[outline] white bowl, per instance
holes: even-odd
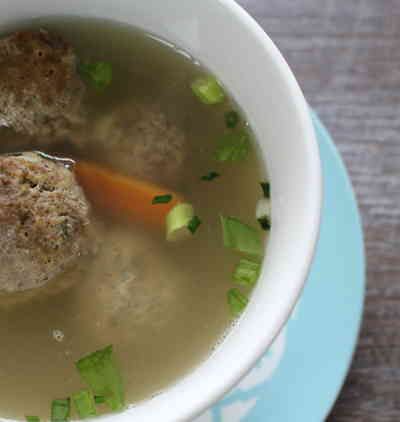
[[[107,18],[138,26],[174,43],[188,51],[217,75],[245,111],[258,140],[262,157],[267,164],[272,184],[273,225],[263,271],[248,307],[238,323],[213,354],[190,374],[154,398],[118,414],[105,416],[100,419],[114,422],[149,421],[160,422],[183,421],[194,417],[229,390],[251,367],[263,353],[285,323],[305,283],[318,235],[322,196],[319,153],[306,102],[290,69],[273,43],[253,19],[232,0],[15,0],[0,2],[0,25],[32,17],[63,14]]]

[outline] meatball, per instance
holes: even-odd
[[[72,126],[82,121],[82,113],[81,106],[85,88],[76,71],[76,57],[71,46],[60,37],[43,30],[36,31],[21,31],[0,39],[0,125],[10,127],[19,133],[34,136],[47,136],[60,137],[67,133]]]
[[[108,114],[97,119],[87,138],[98,155],[104,163],[116,168],[128,175],[139,177],[157,183],[169,185],[175,185],[179,179],[185,156],[185,138],[182,131],[168,120],[167,116],[156,105],[129,103],[115,109]],[[81,145],[85,145],[85,141],[80,141]]]
[[[87,266],[85,272],[86,282],[79,286],[80,292],[77,296],[77,300],[82,301],[80,306],[84,311],[78,322],[89,334],[97,337],[98,341],[106,341],[111,334],[115,337],[120,335],[122,326],[132,332],[153,327],[162,327],[171,323],[177,317],[175,304],[184,298],[189,275],[187,271],[183,270],[180,260],[176,258],[174,252],[157,238],[153,238],[146,230],[137,228],[127,231],[125,226],[110,226],[105,225],[97,228],[103,241],[98,250],[96,264]],[[88,303],[87,297],[92,297]]]
[[[80,256],[89,253],[89,205],[71,170],[64,162],[51,159],[43,154],[29,152],[20,154],[0,156],[0,240],[2,245],[0,253],[0,292],[18,292],[43,286],[67,268]]]

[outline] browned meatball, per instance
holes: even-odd
[[[81,104],[85,88],[76,71],[76,57],[71,46],[60,37],[43,30],[17,32],[0,40],[0,125],[9,127],[20,133],[36,136],[62,136],[75,124],[80,122],[82,118]]]
[[[105,163],[122,171],[128,175],[139,177],[157,183],[169,185],[174,185],[179,181],[186,153],[185,137],[182,131],[170,121],[158,106],[138,103],[129,103],[115,109],[109,113],[97,119],[87,136],[82,136],[86,139],[77,139],[81,146],[90,146]]]
[[[13,292],[22,291],[42,286],[66,269],[80,256],[89,253],[89,205],[75,179],[73,172],[63,163],[52,160],[38,153],[25,153],[16,155],[0,155],[0,240],[2,246],[0,252],[0,292]]]

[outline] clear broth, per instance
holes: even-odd
[[[14,27],[42,27],[60,34],[73,45],[78,57],[87,60],[105,60],[113,63],[114,79],[111,87],[101,93],[89,89],[88,105],[93,115],[104,113],[123,102],[151,101],[160,104],[162,109],[185,133],[188,153],[181,181],[174,188],[182,192],[193,204],[203,223],[193,238],[178,244],[166,243],[164,233],[124,224],[101,216],[95,216],[100,242],[99,253],[62,276],[61,282],[74,282],[72,287],[62,293],[51,295],[0,310],[0,416],[22,419],[25,414],[39,415],[47,420],[51,400],[68,396],[83,387],[73,363],[84,355],[112,343],[122,369],[128,403],[132,403],[148,398],[167,387],[192,369],[208,356],[233,321],[226,300],[226,292],[233,286],[231,276],[240,256],[223,247],[219,214],[233,215],[255,226],[255,205],[261,195],[259,181],[263,178],[255,147],[245,161],[229,164],[216,163],[212,157],[216,139],[226,131],[224,113],[232,108],[239,110],[231,98],[221,106],[203,106],[192,94],[189,83],[206,71],[188,56],[140,30],[105,21],[70,18],[47,18]],[[77,151],[66,144],[54,152],[67,156],[86,157],[101,161],[96,155],[96,149]],[[7,131],[0,131],[0,135],[9,141],[2,143],[1,152],[12,151],[14,136]],[[223,176],[211,182],[200,181],[200,177],[212,170],[219,172]],[[52,334],[55,329],[64,332],[64,340],[57,343]]]

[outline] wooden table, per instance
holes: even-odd
[[[262,26],[280,48],[296,75],[310,104],[316,109],[331,132],[350,172],[363,218],[368,266],[367,270],[368,286],[364,319],[360,341],[348,379],[328,422],[400,422],[400,0],[238,0]]]

